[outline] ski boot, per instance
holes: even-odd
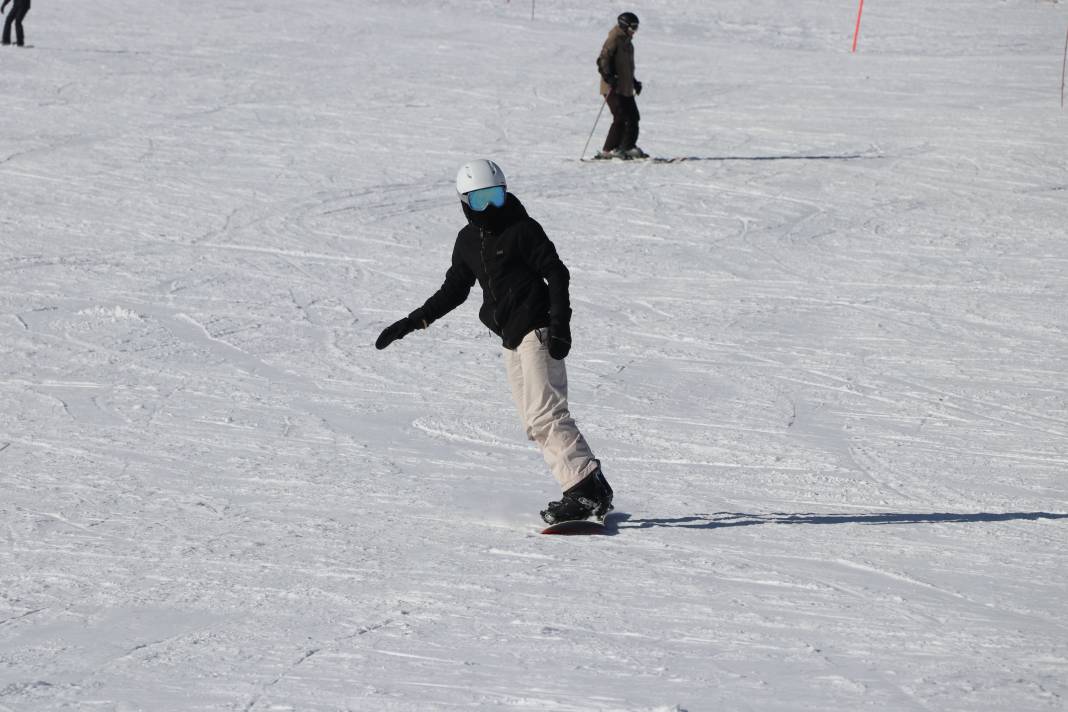
[[[622,151],[623,157],[630,159],[644,159],[650,157],[641,148],[636,145]]]
[[[593,518],[601,521],[613,507],[613,491],[599,467],[576,485],[564,492],[561,500],[550,502],[545,510],[540,513],[543,520],[548,524]]]

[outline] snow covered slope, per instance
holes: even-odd
[[[639,5],[543,0],[532,7],[520,0],[41,2],[25,20],[32,49],[0,51],[0,566],[0,712],[61,710],[708,710],[1065,710],[1068,693],[1068,122],[1058,95],[1067,6],[1033,0],[867,3],[857,55],[848,53],[857,3],[808,0],[643,0]],[[371,345],[382,327],[420,304],[440,284],[462,218],[451,184],[458,164],[482,156],[496,159],[571,268],[575,347],[568,361],[573,411],[616,489],[618,517],[609,537],[540,537],[536,511],[557,492],[539,455],[524,439],[507,393],[498,341],[476,322],[478,295],[441,322],[378,353]],[[578,162],[600,104],[593,61],[616,12],[632,8],[644,21],[636,41],[643,147],[655,156],[701,158],[676,164]],[[590,153],[608,127],[602,116]]]

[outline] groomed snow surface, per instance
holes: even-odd
[[[41,2],[25,20],[30,49],[0,52],[0,711],[560,710],[564,711],[1065,710],[1068,700],[1068,121],[1058,89],[1068,5],[1041,0],[868,2],[857,54],[849,53],[857,3],[814,0],[667,0],[563,2],[511,0],[232,0]],[[418,305],[440,285],[462,217],[451,183],[458,165],[474,157],[494,157],[571,268],[575,346],[568,360],[572,410],[616,489],[617,518],[606,537],[542,537],[537,511],[559,492],[510,404],[498,340],[476,321],[480,292],[442,321],[378,353],[377,332]],[[616,13],[631,9],[644,21],[636,39],[643,148],[656,156],[702,159],[670,164],[578,161],[600,105],[593,62]],[[603,115],[587,155],[599,148],[609,121]]]

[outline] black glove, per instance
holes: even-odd
[[[384,349],[394,341],[402,338],[417,328],[416,322],[409,317],[404,317],[384,329],[379,336],[375,343],[376,348],[380,350]]]
[[[615,75],[607,75],[601,74],[602,78],[605,83],[614,88],[619,78]]]
[[[635,93],[636,95],[640,95],[642,91],[642,84],[639,80],[634,80]]]
[[[557,360],[563,360],[568,354],[571,348],[571,335],[568,323],[553,323],[549,329],[548,350],[551,357]]]

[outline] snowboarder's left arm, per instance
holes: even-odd
[[[553,358],[562,359],[568,354],[571,346],[570,321],[572,311],[570,307],[569,290],[570,273],[560,258],[554,245],[539,224],[531,220],[520,241],[521,253],[524,259],[547,283],[549,295],[550,338],[549,347],[550,354]]]

